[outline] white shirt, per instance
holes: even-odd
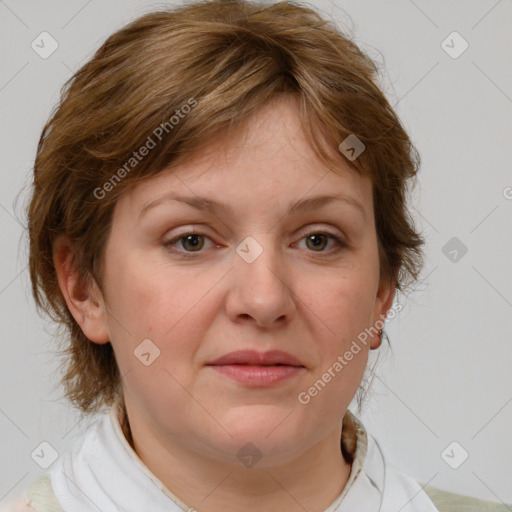
[[[169,490],[144,464],[128,442],[121,427],[122,410],[118,399],[107,412],[100,414],[84,433],[74,439],[68,451],[59,458],[49,472],[55,498],[65,512],[139,512],[143,510],[154,512],[194,512],[193,504],[187,505]],[[344,440],[350,430],[355,451],[350,476],[342,492],[323,512],[439,512],[418,483],[389,464],[376,440],[366,433],[362,423],[348,410],[346,419],[351,428],[343,431]],[[24,503],[19,500],[9,508],[2,508],[2,512],[29,511],[38,510],[38,506],[33,507],[22,506],[31,500],[31,496],[26,491]]]

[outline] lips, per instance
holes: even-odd
[[[246,388],[269,388],[275,386],[285,385],[286,382],[293,382],[294,377],[300,377],[306,370],[305,366],[296,357],[289,353],[279,350],[272,350],[265,352],[259,352],[255,350],[241,350],[232,352],[212,361],[206,365],[211,367],[213,371],[242,385]]]
[[[212,366],[237,365],[268,366],[278,366],[282,365],[298,367],[304,367],[300,360],[291,354],[287,352],[279,350],[272,350],[264,352],[259,352],[255,350],[239,350],[227,354],[206,364]]]

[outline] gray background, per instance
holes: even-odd
[[[512,268],[512,175],[511,171],[512,133],[512,4],[510,0],[460,1],[314,1],[314,6],[339,22],[367,52],[385,66],[381,84],[421,153],[423,164],[413,198],[413,216],[427,239],[427,259],[420,286],[406,299],[399,299],[405,308],[387,327],[394,351],[382,350],[372,398],[362,416],[368,430],[377,438],[392,462],[418,480],[445,489],[495,501],[512,502]],[[71,437],[87,426],[55,390],[59,369],[50,323],[37,315],[30,291],[23,207],[28,194],[19,191],[28,184],[39,134],[59,96],[60,86],[87,60],[109,34],[137,16],[167,4],[134,0],[80,1],[0,0],[0,98],[1,120],[0,223],[2,231],[0,258],[1,371],[0,426],[0,500],[12,498],[43,470],[30,455],[45,440],[59,452],[65,449]],[[30,46],[42,31],[48,31],[60,46],[48,59],[42,59]],[[470,44],[467,50],[455,59],[446,53],[441,43],[455,30]],[[449,466],[459,464],[465,449],[470,456],[456,470]],[[447,41],[455,52],[462,46],[453,38]],[[445,448],[455,440],[458,444],[446,454]],[[462,243],[468,252],[461,257]]]

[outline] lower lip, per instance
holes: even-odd
[[[284,365],[280,366],[264,366],[242,365],[232,364],[234,365],[209,365],[214,369],[230,378],[247,385],[263,387],[270,386],[285,381],[297,375],[306,368],[302,367]]]

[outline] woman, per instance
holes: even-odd
[[[410,511],[438,511],[419,483],[390,466],[378,444],[348,407],[363,381],[369,351],[380,348],[385,318],[400,309],[392,300],[416,280],[421,269],[423,240],[412,224],[406,206],[407,187],[417,171],[420,158],[400,122],[375,82],[376,66],[357,46],[313,11],[290,1],[274,4],[213,0],[144,15],[112,35],[68,83],[59,105],[42,132],[34,168],[34,186],[29,211],[31,280],[36,303],[66,328],[68,364],[62,381],[68,400],[86,414],[99,413],[95,422],[15,504],[21,511],[162,510]]]

